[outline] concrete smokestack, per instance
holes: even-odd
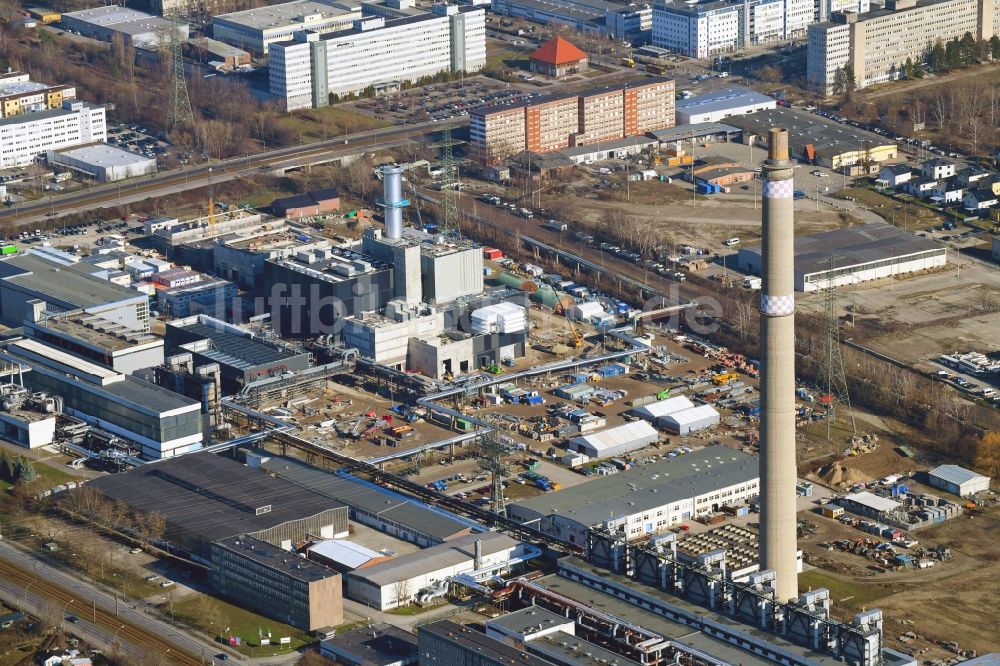
[[[402,175],[405,167],[394,165],[383,165],[381,169],[383,180],[383,200],[378,204],[384,208],[385,230],[385,237],[389,239],[397,239],[401,237],[403,225],[402,220],[402,208],[409,205],[409,201],[402,196]]]
[[[794,198],[793,165],[789,159],[788,134],[786,129],[770,129],[768,140],[769,153],[762,170],[763,192],[762,289],[760,299],[761,378],[760,382],[761,400],[760,444],[761,452],[761,569],[775,570],[777,597],[784,602],[798,596],[796,564],[797,540],[796,509],[796,490],[794,326],[793,205]]]

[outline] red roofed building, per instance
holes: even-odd
[[[568,41],[557,36],[543,44],[530,56],[530,66],[532,71],[551,77],[559,77],[586,71],[588,67],[588,58],[587,54]]]

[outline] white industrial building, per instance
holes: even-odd
[[[137,48],[154,49],[160,46],[160,41],[165,37],[169,38],[170,31],[175,29],[181,42],[187,40],[189,33],[189,26],[184,23],[175,23],[170,20],[116,4],[111,4],[62,14],[60,21],[61,27],[101,41],[111,42],[116,34],[120,34],[126,43],[131,44]]]
[[[471,314],[471,328],[474,333],[503,333],[508,334],[526,331],[528,327],[526,308],[507,301],[474,310]]]
[[[585,301],[573,305],[566,309],[565,316],[569,319],[576,321],[582,321],[589,322],[602,319],[608,316],[608,314],[602,305],[596,301]]]
[[[135,177],[154,174],[157,167],[156,158],[146,157],[108,144],[101,143],[65,150],[48,150],[47,159],[50,166],[61,166],[83,174],[100,182],[112,182]]]
[[[702,404],[670,413],[660,418],[661,427],[671,433],[683,436],[702,430],[713,427],[720,422],[720,414],[712,405]]]
[[[441,73],[476,72],[485,66],[485,12],[482,7],[434,5],[432,12],[397,18],[370,16],[354,20],[349,29],[322,34],[311,31],[295,31],[293,40],[272,43],[269,49],[269,84],[271,94],[281,100],[286,110],[326,106],[331,95],[349,95],[385,85],[397,86]]]
[[[947,250],[932,240],[908,234],[886,223],[873,223],[811,235],[796,237],[794,251],[795,290],[807,292],[833,287],[857,284],[862,282],[944,267],[947,262]],[[740,270],[753,275],[761,275],[761,248],[758,246],[740,249],[736,263]]]
[[[776,109],[777,101],[773,98],[744,87],[733,87],[700,95],[676,102],[676,121],[680,125],[708,122],[718,122],[732,116],[743,115],[766,109]]]
[[[595,433],[579,436],[569,440],[568,445],[570,449],[584,454],[595,459],[615,456],[639,449],[657,442],[659,437],[657,430],[645,421],[635,421]]]
[[[971,495],[989,490],[990,482],[990,477],[984,476],[956,465],[945,464],[938,467],[929,472],[929,485],[962,497]]]
[[[215,16],[212,21],[213,38],[259,55],[268,54],[271,43],[289,40],[298,32],[306,31],[322,33],[349,29],[354,21],[362,16],[361,5],[310,0],[293,0],[288,2]]]
[[[39,156],[44,156],[49,151],[96,142],[104,142],[107,137],[105,107],[92,105],[76,100],[70,100],[63,103],[62,108],[26,114],[0,119],[0,168],[18,167],[30,164]]]
[[[416,599],[421,592],[443,587],[451,577],[483,569],[495,567],[497,572],[506,571],[508,562],[523,555],[526,550],[521,543],[505,535],[493,531],[461,537],[445,543],[394,558],[388,561],[352,572],[346,576],[346,594],[348,598],[381,611],[408,605]]]
[[[687,397],[682,395],[671,397],[655,402],[638,407],[631,411],[634,415],[647,421],[659,427],[661,425],[660,420],[664,417],[675,412],[687,409],[695,406],[693,402]]]
[[[741,505],[759,494],[759,467],[757,458],[721,445],[713,445],[677,457],[639,466],[617,474],[599,477],[585,483],[510,504],[507,511],[510,517],[575,544],[583,545],[590,528],[599,527],[621,532],[628,539],[666,531],[673,526],[709,513],[720,511],[726,505]]]

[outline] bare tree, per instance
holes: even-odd
[[[397,607],[407,605],[410,601],[411,592],[410,587],[410,582],[407,578],[393,583],[394,601]]]

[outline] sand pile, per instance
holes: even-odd
[[[813,474],[809,475],[829,486],[846,487],[859,483],[866,483],[872,480],[869,476],[860,471],[842,463],[833,463],[822,467]]]

